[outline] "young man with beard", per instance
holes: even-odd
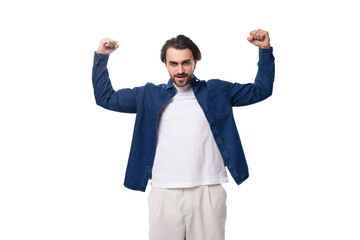
[[[268,32],[260,29],[250,32],[248,41],[259,48],[258,71],[254,83],[242,84],[213,79],[208,81],[200,80],[194,75],[195,66],[201,58],[201,52],[194,42],[182,34],[165,42],[160,55],[171,77],[167,84],[156,85],[149,83],[141,87],[129,88],[113,91],[107,68],[108,56],[119,47],[117,41],[107,38],[102,40],[94,57],[93,82],[96,103],[104,108],[116,111],[137,114],[124,185],[133,190],[145,191],[149,178],[152,186],[148,197],[149,209],[149,236],[151,240],[184,240],[225,240],[226,200],[226,192],[221,184],[228,182],[225,166],[238,185],[248,178],[248,169],[232,110],[232,106],[244,106],[264,100],[272,94],[274,75],[274,60]]]

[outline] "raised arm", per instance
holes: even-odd
[[[97,51],[94,55],[94,59],[92,75],[92,80],[94,89],[94,93],[96,101],[98,105],[110,110],[129,113],[136,113],[136,89],[131,89],[127,88],[116,91],[115,92],[113,88],[109,77],[109,73],[107,69],[107,64],[110,54],[116,50],[119,46],[116,41],[109,38],[104,38],[100,43]]]
[[[260,30],[255,30],[249,33],[248,41],[258,47],[259,47],[259,54],[258,71],[254,83],[243,84],[237,83],[232,84],[230,88],[231,100],[233,106],[242,106],[252,104],[263,100],[269,97],[272,93],[275,70],[274,57],[272,53],[272,47],[270,46],[270,42],[269,33],[266,31],[259,29]]]

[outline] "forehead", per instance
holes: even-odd
[[[166,54],[166,60],[168,61],[181,62],[189,59],[192,60],[193,60],[193,56],[191,51],[189,48],[183,49],[177,49],[173,47],[171,47],[167,49]]]

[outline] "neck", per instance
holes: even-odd
[[[176,87],[177,92],[184,92],[190,89],[191,88],[191,84],[189,83],[184,86],[180,87],[175,84],[174,85],[175,89]]]

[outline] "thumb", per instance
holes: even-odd
[[[247,39],[248,41],[252,42],[254,39],[254,37],[252,36],[248,36]]]

